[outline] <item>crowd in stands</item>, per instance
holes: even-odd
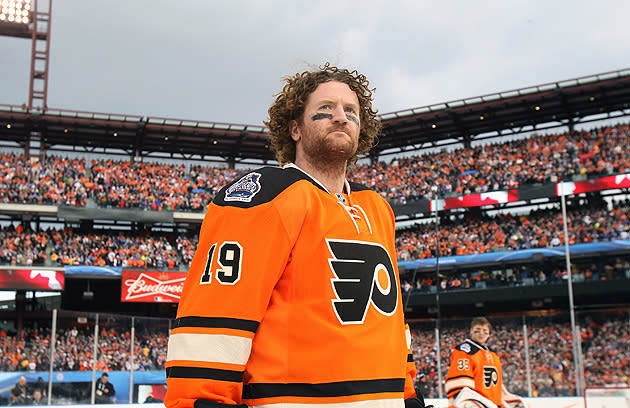
[[[192,165],[188,172],[184,164],[172,165],[153,163],[115,161],[109,160],[92,160],[91,165],[91,177],[93,184],[89,186],[92,198],[99,207],[120,208],[137,208],[158,211],[166,210],[203,211],[219,189],[238,173],[236,170],[227,168],[216,168]]]
[[[520,318],[494,319],[489,347],[499,354],[503,362],[504,380],[509,390],[524,396],[529,396],[526,349],[529,355],[529,368],[533,396],[575,396],[574,383],[575,371],[570,328],[567,315],[547,317],[526,317],[528,349],[525,344],[523,322]],[[630,362],[630,320],[627,312],[617,312],[610,315],[581,315],[577,320],[584,362],[584,377],[587,386],[622,385],[630,386],[627,369]],[[50,331],[46,329],[28,329],[19,337],[0,331],[0,371],[8,372],[49,371]],[[74,327],[57,330],[53,367],[54,371],[92,371],[94,329]],[[416,379],[417,387],[428,397],[439,396],[438,385],[437,346],[435,340],[435,321],[412,323],[412,349],[419,374]],[[100,329],[97,345],[97,371],[127,371],[131,369],[130,349],[131,339],[130,330],[114,326]],[[143,330],[134,339],[134,357],[133,370],[138,371],[164,370],[167,346],[167,331]],[[445,320],[440,325],[440,346],[442,381],[445,377],[453,347],[468,337],[467,322]]]
[[[187,268],[196,248],[197,236],[178,235],[176,239],[171,238],[174,234],[158,235],[149,232],[135,233],[128,231],[99,230],[88,233],[81,233],[71,227],[60,229],[50,228],[36,233],[20,224],[16,226],[10,224],[0,228],[0,263],[7,265],[40,266],[62,266],[69,265],[110,266],[128,268],[177,269],[182,265]]]
[[[141,234],[133,234],[129,232],[116,232],[106,231],[98,233],[77,233],[71,228],[65,228],[61,230],[54,230],[50,233],[53,244],[52,253],[50,258],[52,262],[61,265],[117,266],[125,268],[144,268],[173,269],[180,264],[177,250],[165,236],[158,236],[145,232]]]
[[[21,223],[16,226],[10,225],[0,229],[0,264],[9,265],[42,265],[46,260],[46,246],[50,238],[48,232],[35,232],[29,229],[25,229]]]
[[[488,346],[499,355],[502,361],[504,382],[510,391],[523,396],[529,396],[527,361],[526,350],[528,350],[531,378],[532,396],[575,396],[575,373],[571,329],[568,318],[564,321],[559,321],[537,317],[527,319],[527,349],[521,319],[494,322]],[[586,386],[602,386],[607,385],[630,386],[630,380],[627,368],[630,361],[630,322],[627,313],[603,317],[578,319],[578,327],[584,364],[584,379]],[[412,327],[412,348],[419,373],[417,380],[417,387],[430,397],[438,397],[437,352],[434,327]],[[442,375],[443,382],[450,362],[450,354],[453,348],[469,336],[466,324],[451,324],[447,321],[440,330],[440,348]]]
[[[440,256],[468,255],[491,252],[564,246],[564,235],[562,213],[556,208],[549,209],[534,209],[526,215],[516,215],[508,213],[491,216],[468,216],[464,219],[446,219],[440,220],[439,237]],[[587,243],[630,239],[630,201],[626,200],[613,201],[610,210],[604,202],[592,202],[586,207],[577,206],[567,211],[567,223],[569,244]],[[398,260],[404,260],[435,258],[436,239],[435,224],[431,222],[413,226],[397,232],[396,243]]]
[[[17,371],[48,371],[50,367],[50,329],[29,329],[22,331],[22,336],[8,335],[5,331],[0,332],[0,371],[8,372]],[[71,328],[58,330],[56,334],[55,353],[53,357],[53,370],[58,371],[92,371],[94,356],[94,329],[79,329],[75,326]],[[106,371],[127,371],[131,369],[131,332],[118,327],[100,328],[97,345],[97,370]],[[134,371],[164,370],[165,366],[168,335],[167,331],[159,332],[153,330],[135,334],[133,367]]]
[[[95,230],[89,233],[81,232],[70,227],[59,229],[51,228],[37,232],[30,231],[30,223],[0,227],[0,262],[11,265],[46,265],[71,265],[116,266],[127,268],[147,268],[172,269],[187,268],[191,261],[198,242],[198,234],[170,233],[156,234],[145,230],[139,233],[128,231]],[[491,217],[481,216],[442,220],[439,228],[440,256],[480,254],[488,252],[564,246],[564,238],[561,213],[557,208],[532,210],[528,215],[501,214]],[[630,239],[630,200],[612,200],[610,209],[606,203],[597,202],[586,205],[577,205],[567,211],[567,224],[570,244],[600,242]],[[402,261],[435,258],[435,229],[432,222],[398,230],[396,240],[398,260]]]
[[[64,204],[73,206],[82,207],[87,203],[90,181],[86,167],[86,160],[77,158],[73,159],[48,156],[40,160],[25,160],[24,154],[0,153],[0,203],[23,203],[47,205],[56,204]]]
[[[625,146],[630,145],[630,125],[625,125],[547,135],[533,135],[528,138],[399,158],[388,161],[359,165],[348,174],[351,180],[367,185],[392,202],[403,203],[425,197],[432,198],[517,188],[522,185],[536,183],[553,183],[570,180],[575,176],[594,178],[606,175],[630,173],[630,157]],[[4,153],[0,165],[0,203],[64,204],[81,207],[86,205],[89,199],[101,207],[122,208],[136,208],[159,211],[202,211],[220,188],[243,171],[222,167],[176,164],[92,159],[88,167],[85,159],[65,159],[51,155],[39,161],[25,161],[23,154]]]
[[[630,125],[558,134],[532,136],[526,139],[491,144],[396,159],[389,163],[368,164],[359,166],[352,174],[355,179],[378,191],[389,200],[402,203],[424,197],[431,199],[452,194],[461,195],[517,188],[521,185],[539,183],[553,183],[570,180],[577,174],[593,178],[611,174],[626,173],[630,171],[630,159],[624,146],[630,145]]]

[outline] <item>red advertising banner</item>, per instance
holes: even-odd
[[[437,211],[459,208],[474,207],[518,201],[518,192],[515,188],[514,190],[488,192],[484,193],[474,194],[457,197],[442,199],[437,201]],[[435,202],[430,200],[430,210],[435,212]]]
[[[45,270],[33,270],[29,269],[19,270],[0,270],[0,289],[5,290],[25,290],[48,291],[63,291],[65,282],[63,271]]]
[[[556,191],[558,196],[562,196],[563,190],[567,196],[568,195],[613,189],[630,188],[630,174],[623,174],[621,175],[609,176],[597,179],[590,180],[560,183],[556,185]]]
[[[178,303],[180,298],[186,276],[186,272],[169,272],[147,271],[126,271],[122,270],[121,299],[122,302],[172,303]]]

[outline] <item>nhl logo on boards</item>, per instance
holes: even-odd
[[[253,172],[244,176],[226,190],[224,201],[230,201],[251,202],[254,196],[262,189],[259,180],[261,176],[260,173]]]

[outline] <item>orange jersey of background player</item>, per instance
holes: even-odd
[[[503,389],[501,363],[499,357],[485,346],[479,344],[469,339],[467,339],[452,351],[450,367],[446,377],[446,390],[449,401],[453,400],[463,387],[468,387],[478,392],[493,402],[499,407],[502,407],[502,390]]]
[[[191,265],[179,306],[177,320],[169,340],[166,405],[170,408],[191,407],[197,400],[254,406],[280,403],[297,404],[348,403],[347,407],[373,400],[375,407],[400,407],[404,397],[416,394],[406,381],[411,381],[408,344],[406,339],[394,240],[394,217],[391,208],[378,194],[357,184],[346,183],[344,194],[328,192],[322,185],[293,164],[281,168],[267,167],[251,172],[222,189],[210,206],[201,228],[198,248]]]

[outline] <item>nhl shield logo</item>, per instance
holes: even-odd
[[[224,201],[230,201],[251,202],[253,197],[262,189],[259,180],[261,176],[260,173],[253,172],[244,176],[226,190]]]

